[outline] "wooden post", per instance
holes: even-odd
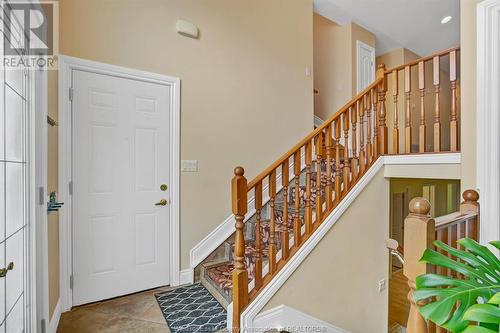
[[[341,191],[341,179],[340,156],[340,151],[341,121],[341,117],[339,117],[335,122],[335,128],[334,132],[335,138],[335,160],[336,164],[335,171],[335,182],[334,186],[335,190],[335,202],[337,205],[340,201]]]
[[[294,230],[294,244],[297,249],[301,243],[301,228],[300,205],[300,184],[299,179],[300,181],[301,167],[301,161],[300,148],[294,155],[294,171],[295,179],[294,177],[295,195],[295,207]]]
[[[332,184],[331,177],[332,155],[332,124],[330,124],[326,127],[325,132],[326,158],[326,176],[327,178],[325,190],[326,210],[329,212],[332,208],[333,203],[332,196]]]
[[[349,115],[348,111],[347,111],[342,114],[343,121],[344,141],[344,161],[343,180],[343,184],[344,186],[343,191],[345,195],[349,189],[350,185],[350,169],[349,152],[348,145],[349,137],[348,139],[349,133]]]
[[[378,129],[378,122],[377,101],[377,94],[374,88],[370,92],[371,99],[372,103],[373,119],[373,159],[375,160],[378,158],[379,154],[379,150]]]
[[[262,181],[259,181],[254,188],[255,194],[254,193],[256,214],[255,235],[255,241],[256,255],[254,271],[255,289],[258,290],[262,287],[262,248],[261,225],[261,221],[262,199]]]
[[[356,181],[358,177],[358,168],[357,145],[357,127],[356,122],[357,116],[356,107],[350,107],[349,109],[351,117],[351,132],[352,130],[351,137],[352,154],[353,156],[351,162],[351,164],[352,182]]]
[[[478,202],[479,198],[479,195],[477,191],[470,189],[465,191],[462,195],[463,201],[460,205],[460,214],[466,214],[474,212],[478,213],[477,217],[466,221],[465,230],[465,236],[472,239],[479,241],[479,228],[480,218],[479,211],[480,207]]]
[[[435,222],[430,216],[431,204],[424,198],[418,197],[411,200],[409,206],[410,213],[404,223],[404,251],[405,261],[403,267],[404,274],[408,279],[408,283],[410,290],[408,297],[410,304],[410,311],[407,326],[407,333],[427,333],[427,323],[418,311],[417,305],[413,299],[412,295],[415,289],[415,281],[417,276],[430,272],[430,266],[424,263],[419,262],[426,248],[430,248],[435,238]]]
[[[312,161],[312,143],[309,141],[305,146],[305,153],[306,175],[306,189],[305,212],[305,233],[309,235],[312,231],[312,202],[311,193],[312,181],[311,177],[312,171],[311,167]]]
[[[426,145],[426,139],[425,110],[425,63],[421,60],[418,65],[419,80],[420,102],[420,114],[419,137],[419,153],[425,153]]]
[[[385,64],[380,64],[377,69],[376,75],[376,79],[382,79],[381,83],[378,85],[379,109],[379,123],[378,128],[379,154],[384,155],[388,154],[388,130],[386,124],[386,109],[385,105],[387,86],[387,80],[385,76]]]
[[[451,105],[450,128],[450,151],[455,152],[458,150],[458,133],[457,110],[456,82],[457,78],[457,51],[455,50],[450,52],[450,72],[451,94]]]
[[[269,194],[270,200],[269,198],[270,208],[270,235],[268,248],[269,268],[269,272],[272,276],[276,271],[276,256],[277,250],[275,236],[276,232],[275,225],[275,208],[276,186],[276,170],[272,170],[269,176]]]
[[[435,88],[435,104],[434,127],[434,152],[441,152],[441,135],[440,112],[440,57],[436,55],[433,59],[433,81]]]
[[[393,154],[399,154],[399,139],[398,108],[398,94],[399,90],[398,83],[398,70],[393,70],[392,73],[392,79],[393,101],[393,116],[392,151]]]
[[[323,215],[322,206],[322,194],[321,181],[322,171],[321,173],[322,153],[323,155],[322,149],[323,145],[322,132],[320,132],[316,138],[315,146],[316,152],[316,223],[319,223],[322,219],[322,213]]]
[[[232,211],[235,216],[236,223],[235,224],[236,231],[235,236],[234,263],[234,267],[232,276],[233,288],[233,332],[239,332],[240,326],[240,315],[248,303],[248,274],[245,265],[245,251],[244,226],[244,219],[247,212],[247,181],[244,175],[244,170],[241,166],[234,169],[234,176],[231,183],[232,187]]]
[[[366,159],[364,141],[364,99],[361,99],[356,102],[356,106],[358,111],[359,117],[359,144],[360,148],[359,153],[359,175],[363,175],[365,171],[366,165]]]
[[[371,165],[373,161],[373,156],[372,135],[372,129],[371,108],[371,97],[370,92],[365,95],[364,94],[365,104],[365,112],[367,119],[367,125],[366,146],[366,155],[367,165]]]
[[[282,175],[283,197],[283,217],[281,238],[282,258],[284,260],[288,259],[289,253],[289,244],[288,221],[288,199],[289,177],[289,159],[286,159],[282,164]]]
[[[411,75],[410,66],[406,66],[404,70],[405,84],[405,102],[406,106],[405,129],[405,153],[411,153],[412,133],[411,122],[411,107],[410,103],[411,89]]]

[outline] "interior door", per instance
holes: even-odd
[[[362,91],[372,83],[374,82],[375,78],[375,49],[372,47],[358,40],[357,43],[357,92],[359,93]]]
[[[72,144],[73,172],[73,271],[74,277],[73,306],[114,297],[169,284],[169,201],[170,197],[169,136],[170,91],[167,86],[119,77],[74,70],[72,74],[73,99],[72,116],[73,140]]]
[[[0,269],[8,269],[0,274],[0,332],[19,333],[28,331],[29,323],[29,303],[30,295],[28,285],[29,242],[28,225],[28,145],[29,134],[27,130],[29,121],[30,95],[29,83],[30,79],[28,71],[22,66],[14,68],[5,66],[3,60],[0,69],[0,106],[0,222]],[[5,36],[0,32],[1,54],[5,55],[3,47]],[[13,21],[12,29],[16,28],[15,21]],[[20,53],[18,57],[25,58]]]

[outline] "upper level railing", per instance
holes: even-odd
[[[434,100],[434,152],[443,151],[441,143],[440,73],[439,59],[446,56],[450,58],[450,69],[451,95],[454,100],[451,104],[450,128],[456,128],[456,58],[458,49],[454,48],[387,71],[384,65],[379,66],[375,81],[332,116],[248,183],[242,167],[235,168],[232,184],[232,208],[236,222],[233,279],[233,327],[237,330],[240,326],[240,315],[245,308],[272,279],[334,209],[380,156],[400,152],[397,143],[401,137],[405,144],[405,152],[412,153],[411,86],[411,68],[417,66],[424,69],[419,77],[423,80],[420,84],[420,102],[425,103],[425,65],[431,60],[433,64],[435,93],[430,95]],[[395,109],[392,135],[393,149],[389,151],[386,98],[388,82],[392,74],[392,85],[398,86],[398,71],[404,71],[405,79],[406,126],[403,137],[399,135],[397,87],[393,91]],[[252,271],[248,272],[245,262],[245,216],[249,210],[248,196],[253,197],[253,205],[250,210],[255,213],[255,262],[252,266]],[[426,132],[425,105],[421,105],[420,144],[416,152],[425,153]],[[456,151],[458,147],[457,132],[450,130],[449,151]],[[264,216],[264,207],[267,202],[269,208]],[[264,240],[264,230],[270,235]]]

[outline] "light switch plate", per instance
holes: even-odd
[[[378,282],[378,291],[381,292],[385,290],[386,288],[386,281],[387,280],[383,279]]]
[[[181,166],[181,170],[184,172],[197,172],[198,170],[198,161],[196,160],[182,160]]]

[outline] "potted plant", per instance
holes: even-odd
[[[453,248],[440,241],[433,242],[436,248],[449,254],[453,259],[442,253],[428,249],[423,254],[421,262],[446,268],[454,272],[453,276],[444,276],[437,274],[425,274],[416,278],[416,290],[413,294],[414,300],[419,304],[426,303],[419,307],[419,311],[424,318],[454,333],[499,333],[500,315],[500,259],[486,247],[469,238],[462,238],[456,243],[466,250]],[[500,240],[489,243],[496,248],[500,250]]]

